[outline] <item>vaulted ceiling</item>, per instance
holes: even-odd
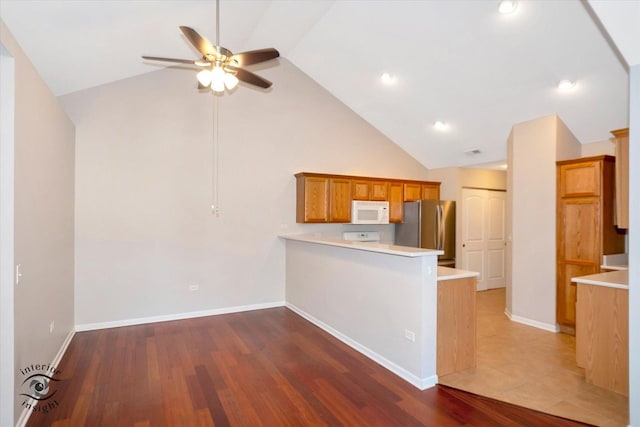
[[[498,14],[498,0],[312,0],[220,0],[220,44],[235,52],[274,46],[286,58],[427,167],[460,166],[502,161],[506,156],[506,139],[513,124],[557,113],[582,143],[605,140],[610,130],[628,126],[628,67],[600,28],[587,4],[578,0],[518,1],[516,12],[506,15]],[[55,95],[61,95],[160,69],[172,65],[141,60],[141,55],[196,59],[200,57],[179,31],[180,24],[192,27],[211,40],[215,40],[215,2],[208,1],[25,1],[1,0],[0,15]],[[560,92],[556,84],[565,78],[576,81],[575,89]],[[443,131],[435,130],[432,124],[442,120],[448,127]],[[391,84],[381,82],[383,72],[392,75]],[[273,81],[275,90],[287,81]]]

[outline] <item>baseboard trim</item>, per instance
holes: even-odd
[[[505,309],[505,315],[511,320],[515,322],[523,324],[554,333],[558,333],[559,329],[558,325],[554,324],[550,324],[515,315]]]
[[[226,314],[263,309],[282,307],[285,305],[284,301],[278,302],[264,303],[223,308],[174,314],[147,317],[141,318],[134,318],[114,321],[93,323],[81,324],[76,325],[76,331],[87,331],[137,325],[178,320]]]
[[[57,368],[63,357],[75,334],[75,329],[72,329],[68,334],[62,344],[59,350],[50,365]],[[29,409],[25,406],[22,411],[16,423],[16,427],[25,427],[33,411]],[[28,404],[33,406],[37,403],[34,399],[29,399]]]
[[[354,340],[316,318],[293,304],[286,302],[285,306],[294,312],[344,343],[400,377],[414,386],[421,390],[433,387],[438,383],[438,379],[437,375],[424,378],[420,378],[408,371]]]

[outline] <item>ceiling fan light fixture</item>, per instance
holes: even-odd
[[[211,81],[211,89],[215,92],[223,92],[225,88],[225,72],[220,66],[216,65],[211,71],[212,80]]]
[[[226,73],[224,77],[224,83],[227,89],[230,90],[234,89],[237,85],[239,81],[237,77],[234,75],[230,73]]]
[[[204,69],[197,74],[197,78],[200,83],[201,84],[206,87],[207,86],[212,83],[211,82],[213,77],[211,71],[207,69]]]
[[[222,80],[216,81],[214,80],[211,84],[211,90],[218,93],[223,92],[225,88],[224,81]]]

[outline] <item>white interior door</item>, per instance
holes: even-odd
[[[461,268],[479,273],[477,284],[477,290],[483,290],[487,289],[485,282],[486,272],[485,273],[486,237],[485,200],[483,190],[469,189],[462,189],[462,250],[461,257],[462,263]]]
[[[486,201],[485,205],[487,224],[487,240],[486,245],[487,249],[486,278],[486,287],[489,289],[506,287],[505,263],[506,257],[506,193],[501,191],[494,191],[486,190]]]
[[[462,237],[461,268],[479,272],[477,290],[484,290],[493,288],[504,287],[506,283],[505,274],[505,224],[506,202],[505,192],[499,191],[476,189],[462,189]]]

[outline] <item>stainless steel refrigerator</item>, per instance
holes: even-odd
[[[444,250],[444,254],[438,257],[438,265],[455,267],[455,232],[456,226],[454,201],[421,200],[413,202],[405,202],[403,209],[403,222],[396,224],[395,232],[395,245]]]

